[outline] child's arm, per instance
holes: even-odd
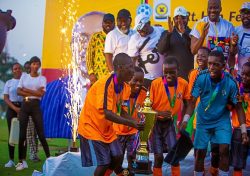
[[[187,125],[188,121],[192,115],[195,108],[196,102],[197,100],[198,99],[192,96],[191,97],[191,98],[188,102],[187,109],[185,115],[183,117],[182,122],[180,128],[181,130],[185,130]]]
[[[141,123],[136,121],[135,119],[130,119],[119,116],[111,111],[111,110],[104,109],[105,118],[110,121],[114,122],[115,123],[126,125],[137,129],[139,130],[143,130],[144,128],[144,124]]]
[[[242,104],[241,102],[238,102],[235,107],[238,118],[238,122],[239,120],[242,136],[242,142],[243,144],[247,144],[249,141],[247,134],[246,125],[246,119],[245,114],[243,109]]]

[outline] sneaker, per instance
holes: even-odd
[[[34,162],[40,162],[42,160],[36,155],[32,155],[34,156],[30,157],[30,160]]]
[[[28,168],[27,162],[26,161],[22,161],[22,163],[18,163],[16,166],[16,170],[18,171],[22,170],[26,168]]]
[[[8,163],[5,164],[6,169],[7,168],[14,167],[15,166],[15,162],[14,164],[13,160],[9,160]]]

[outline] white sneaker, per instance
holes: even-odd
[[[27,162],[26,161],[22,161],[22,163],[18,163],[16,166],[16,170],[18,171],[22,170],[26,168],[28,168]]]
[[[14,167],[15,166],[15,162],[14,164],[13,160],[9,160],[8,163],[5,164],[6,169],[7,168]]]

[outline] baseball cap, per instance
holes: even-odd
[[[239,10],[242,11],[244,9],[250,10],[250,2],[244,2],[242,5],[241,9]]]
[[[103,17],[103,21],[109,20],[113,22],[114,21],[115,21],[114,15],[109,13],[105,14]]]
[[[135,18],[135,23],[134,30],[141,30],[143,28],[146,23],[150,21],[150,16],[149,16],[145,14],[141,13],[142,14],[138,14]]]
[[[130,12],[126,9],[121,9],[118,13],[117,18],[131,18],[131,16]]]
[[[187,10],[182,6],[177,6],[179,7],[175,8],[174,13],[174,17],[179,16],[179,15],[182,16],[188,16]]]

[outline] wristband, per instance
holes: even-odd
[[[183,122],[188,122],[190,118],[190,115],[189,114],[185,114],[183,118]]]
[[[246,124],[244,123],[245,124],[241,124],[240,129],[241,127],[241,133],[244,134],[242,133],[247,133]]]

